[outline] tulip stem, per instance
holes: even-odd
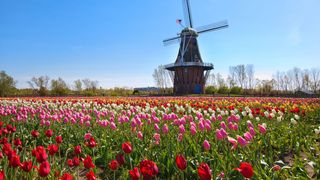
[[[130,167],[132,169],[133,169],[131,156],[129,154]]]

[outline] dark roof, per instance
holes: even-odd
[[[159,88],[155,87],[142,87],[138,88],[134,88],[134,91],[159,91]]]
[[[316,94],[311,91],[307,90],[299,90],[294,93],[300,93],[310,95],[314,95]]]

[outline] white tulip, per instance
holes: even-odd
[[[277,117],[277,121],[280,122],[282,121],[282,116],[278,116],[280,117]]]
[[[291,123],[295,125],[297,124],[297,121],[293,118],[291,118]]]

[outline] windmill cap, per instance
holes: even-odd
[[[182,30],[180,35],[183,36],[185,35],[198,36],[198,34],[195,29],[190,28],[186,27],[188,28],[185,28]]]

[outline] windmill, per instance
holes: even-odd
[[[203,33],[217,30],[227,28],[228,24],[226,20],[204,26],[197,28],[193,28],[193,23],[190,8],[190,4],[189,0],[183,0],[183,8],[186,22],[185,27],[181,24],[181,20],[176,20],[183,28],[181,32],[175,37],[163,40],[163,44],[167,45],[171,44],[175,42],[180,42],[179,52],[176,59],[175,63],[169,64],[164,67],[169,70],[174,86],[174,94],[200,94],[204,92],[205,83],[213,67],[213,63],[204,63],[202,60],[199,49],[197,39],[198,35]]]

